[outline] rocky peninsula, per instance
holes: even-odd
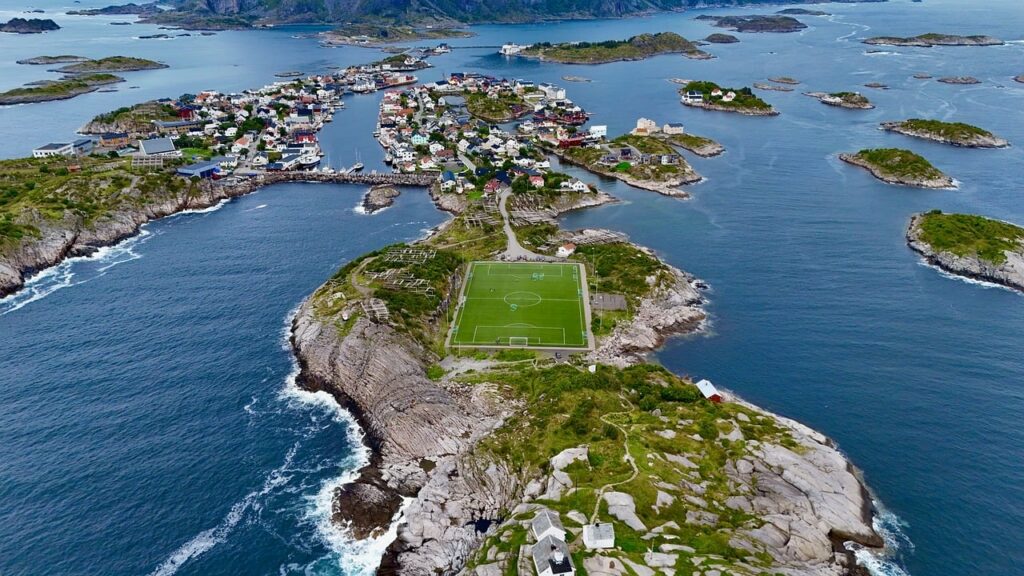
[[[844,162],[867,169],[873,176],[887,183],[913,187],[937,189],[954,187],[955,183],[950,177],[944,174],[924,158],[909,150],[891,149],[866,149],[854,154],[840,154],[839,158]]]
[[[405,247],[386,248],[349,262],[301,306],[292,323],[292,344],[301,368],[299,385],[331,393],[360,423],[373,456],[356,481],[337,491],[333,518],[356,536],[382,534],[401,508],[401,497],[409,499],[379,570],[389,574],[460,574],[488,576],[529,569],[528,523],[538,509],[560,512],[574,542],[583,523],[613,522],[618,548],[594,552],[573,544],[573,559],[591,574],[648,574],[683,562],[705,573],[843,575],[857,572],[848,543],[880,549],[885,544],[872,527],[873,507],[858,473],[828,438],[795,422],[764,411],[728,394],[724,404],[708,403],[690,382],[642,359],[669,335],[699,330],[706,315],[699,280],[658,260],[652,252],[612,236],[607,242],[585,245],[579,263],[602,262],[601,277],[622,288],[636,311],[600,337],[596,350],[567,364],[526,349],[458,354],[444,350],[445,315],[428,306],[416,315],[404,311],[385,320],[365,313],[361,303],[371,296],[394,297],[366,280]],[[430,238],[411,247],[416,254],[433,254],[417,268],[444,271],[435,287],[440,295],[457,293],[461,260],[500,258],[505,244],[487,241],[491,231],[463,224],[468,215],[480,209],[468,204]],[[604,233],[558,232],[592,238]]]
[[[17,64],[26,65],[44,65],[63,64],[84,62],[91,59],[73,55],[58,55],[56,56],[40,56],[16,61]]]
[[[824,104],[831,106],[849,109],[866,110],[875,108],[867,97],[855,92],[838,92],[834,93],[816,92],[808,92],[804,95],[817,99]]]
[[[912,215],[906,234],[909,247],[920,254],[931,264],[955,275],[996,283],[1024,292],[1024,228],[1012,224],[975,215],[957,214],[946,214],[936,210],[926,213]]]
[[[973,35],[965,36],[935,33],[928,33],[910,37],[898,37],[882,36],[869,38],[864,40],[864,44],[910,47],[959,46],[993,46],[1006,44],[1001,40],[985,35]]]
[[[14,18],[6,22],[0,24],[0,32],[23,34],[35,34],[58,30],[61,28],[51,19],[34,19]]]
[[[694,59],[706,59],[712,57],[692,42],[673,32],[662,32],[653,34],[641,34],[625,40],[612,40],[601,42],[579,42],[552,44],[547,42],[534,44],[518,53],[518,56],[537,59],[543,61],[574,64],[599,64],[622,61],[636,61],[659,55],[678,53]]]
[[[957,122],[953,123],[935,120],[917,119],[909,119],[904,121],[894,122],[885,122],[880,125],[883,130],[961,147],[976,148],[1001,148],[1009,146],[1009,142],[981,128],[969,124]]]
[[[729,29],[738,32],[765,33],[788,33],[795,32],[808,28],[805,24],[790,16],[782,15],[760,15],[728,16],[700,15],[694,20],[711,21],[713,26]]]
[[[691,134],[679,134],[667,135],[666,138],[670,143],[686,150],[701,157],[713,157],[724,153],[725,149],[721,144],[709,138]]]

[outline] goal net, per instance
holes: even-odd
[[[529,345],[529,337],[509,337],[509,346],[514,347],[525,347]]]

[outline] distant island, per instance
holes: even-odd
[[[1015,81],[1019,83],[1024,83],[1024,74],[1014,77],[1014,79]]]
[[[28,86],[14,89],[0,93],[0,105],[7,105],[42,102],[66,99],[95,91],[106,85],[123,82],[123,78],[110,74],[103,73],[72,77],[62,80],[47,82],[37,86]]]
[[[768,80],[775,83],[791,85],[799,85],[800,81],[791,77],[785,76],[778,76],[776,77],[769,77]]]
[[[34,19],[14,18],[5,23],[0,23],[0,32],[23,34],[34,34],[58,30],[62,28],[51,19]]]
[[[935,167],[923,157],[911,151],[902,149],[886,148],[888,149],[866,149],[854,154],[840,154],[838,158],[847,163],[865,168],[878,179],[888,183],[921,188],[950,188],[954,186],[953,180]]]
[[[953,77],[943,77],[936,80],[941,83],[952,84],[966,85],[981,84],[980,80],[971,76],[957,76]]]
[[[723,88],[712,82],[706,81],[692,81],[679,90],[682,105],[717,111],[738,113],[746,115],[761,116],[769,116],[778,115],[777,111],[769,104],[754,94],[750,88]]]
[[[40,56],[16,61],[17,64],[26,65],[47,65],[73,63],[84,62],[91,59],[73,55],[58,55],[56,56]]]
[[[917,119],[910,119],[898,122],[885,122],[881,124],[883,130],[961,147],[980,148],[1001,148],[1010,145],[1007,141],[996,136],[987,130],[969,124],[957,122],[953,123],[935,120]]]
[[[875,108],[868,98],[856,92],[837,92],[833,93],[817,92],[808,92],[804,94],[814,98],[827,105],[844,108],[865,110]]]
[[[546,42],[532,45],[519,52],[519,56],[553,62],[577,64],[598,64],[611,62],[640,60],[662,54],[680,53],[692,58],[704,59],[712,57],[697,47],[694,43],[673,32],[662,32],[653,34],[641,34],[625,40],[612,40],[601,42],[582,42],[551,44]]]
[[[931,264],[956,275],[993,282],[1019,290],[1024,291],[1024,228],[1005,222],[976,215],[960,214],[945,214],[937,209],[929,212],[912,216],[906,235],[909,247],[922,255]]]
[[[154,15],[163,12],[156,1],[151,3],[141,4],[129,3],[122,5],[116,5],[95,9],[72,10],[67,13],[70,15],[85,15],[89,16],[98,15]]]
[[[464,29],[452,27],[436,27],[391,26],[372,24],[349,24],[323,34],[325,45],[347,45],[380,46],[404,42],[433,39],[465,38],[474,36],[474,33]]]
[[[934,33],[929,33],[911,37],[898,37],[882,36],[869,38],[864,40],[864,44],[877,45],[916,47],[953,46],[986,46],[1003,45],[1004,41],[985,35],[976,35],[964,36]]]
[[[105,72],[122,72],[148,70],[168,68],[166,64],[142,58],[119,56],[114,56],[94,60],[90,59],[83,59],[57,69],[56,71],[67,74],[75,74]]]
[[[717,44],[724,44],[737,43],[741,41],[735,36],[729,34],[721,33],[714,33],[707,36],[704,40],[707,42]]]
[[[789,16],[774,15],[721,16],[709,15],[702,15],[695,18],[695,20],[712,21],[714,26],[728,29],[739,32],[766,33],[786,33],[795,32],[808,27],[798,20]]]
[[[829,16],[832,14],[824,11],[801,8],[788,8],[776,12],[776,14],[785,15],[797,15],[820,16]]]

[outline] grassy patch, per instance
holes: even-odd
[[[899,126],[905,129],[924,132],[936,136],[955,141],[971,140],[976,137],[992,137],[992,133],[979,127],[964,123],[957,122],[953,123],[935,120],[917,119],[909,119],[900,123]]]
[[[886,149],[869,149],[861,150],[855,156],[873,166],[884,174],[903,179],[930,179],[943,178],[944,174],[923,157],[906,149],[884,148]]]
[[[1024,239],[1024,228],[1003,222],[975,215],[961,214],[944,214],[939,211],[933,211],[926,214],[920,222],[922,232],[921,239],[930,245],[937,251],[946,251],[962,256],[976,255],[981,259],[997,264],[1005,262],[1005,251],[1021,251],[1021,243]]]

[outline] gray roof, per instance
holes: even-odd
[[[552,527],[564,532],[564,528],[557,513],[550,510],[545,509],[538,512],[532,521],[532,528],[536,536],[542,534],[547,530]]]
[[[176,150],[173,142],[170,138],[154,138],[156,139],[145,140],[140,142],[141,151],[146,155],[159,154],[173,152]]]
[[[568,547],[564,541],[548,536],[533,545],[532,552],[535,568],[538,575],[550,568],[554,575],[574,573],[574,569]]]
[[[36,149],[37,150],[55,150],[60,149],[66,147],[70,145],[69,143],[48,143]]]
[[[598,524],[590,524],[583,526],[584,534],[587,539],[594,540],[602,540],[609,539],[614,540],[614,528],[612,523],[600,523]]]

